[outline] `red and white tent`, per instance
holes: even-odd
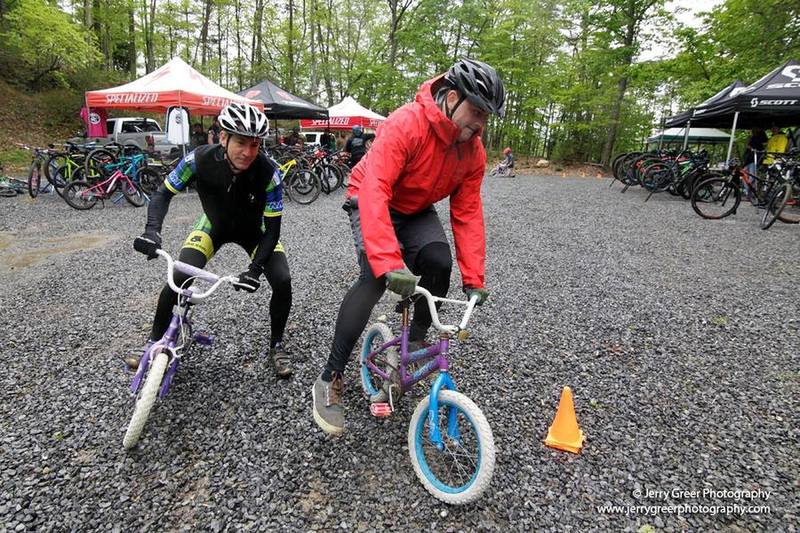
[[[337,130],[348,130],[356,125],[360,125],[365,128],[375,129],[386,118],[362,106],[351,97],[346,97],[343,101],[329,108],[329,119],[317,119],[311,120],[305,119],[300,121],[300,126],[305,129],[312,128],[312,129],[321,128]]]
[[[116,108],[135,109],[145,111],[163,111],[174,106],[184,107],[197,114],[215,115],[224,107],[233,101],[249,103],[263,110],[263,103],[245,98],[225,89],[208,79],[179,58],[174,58],[156,70],[130,83],[116,87],[94,91],[85,92],[87,108]]]

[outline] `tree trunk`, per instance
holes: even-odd
[[[84,27],[91,30],[94,24],[93,11],[93,0],[83,0],[83,17]]]
[[[287,47],[287,82],[289,92],[296,92],[295,82],[294,41],[293,35],[294,31],[294,4],[293,0],[289,0],[288,5],[288,24]]]
[[[202,21],[200,38],[201,54],[201,67],[205,68],[208,58],[208,32],[212,6],[212,0],[205,0],[205,7]],[[238,18],[238,11],[237,16]]]
[[[156,4],[156,0],[149,0],[150,4],[148,7],[148,0],[142,0],[143,31],[145,40],[145,68],[147,73],[152,72],[155,68],[154,33],[154,24]]]
[[[128,46],[128,53],[129,73],[131,78],[135,80],[137,73],[137,62],[136,39],[135,8],[134,3],[130,1],[128,15],[128,37],[129,41]]]
[[[235,15],[236,46],[237,48],[237,76],[238,90],[243,89],[243,72],[241,28],[240,15],[241,8],[240,1],[236,0],[235,8],[236,6]]]
[[[263,4],[263,0],[255,0],[255,7],[253,23],[252,49],[251,52],[251,62],[254,69],[258,70],[262,63],[262,45],[263,47],[262,34]]]
[[[218,80],[221,85],[223,82],[223,49],[222,44],[223,40],[223,36],[221,24],[221,9],[217,9],[217,32],[218,54],[219,61],[218,74]]]
[[[611,158],[618,131],[622,105],[628,82],[628,71],[633,59],[633,52],[631,48],[635,40],[638,21],[632,12],[627,24],[626,31],[623,43],[627,50],[623,57],[622,70],[623,73],[618,82],[617,92],[614,100],[612,106],[606,140],[603,148],[600,163],[607,168],[611,162]]]

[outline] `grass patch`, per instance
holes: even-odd
[[[13,173],[18,174],[21,172],[26,172],[32,160],[32,152],[14,147],[15,148],[0,148],[0,164],[6,174]]]

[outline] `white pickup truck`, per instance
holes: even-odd
[[[151,152],[159,152],[165,156],[176,150],[181,150],[181,146],[167,142],[166,135],[162,130],[158,122],[152,119],[137,117],[118,117],[107,119],[107,126],[108,136],[99,138],[95,137],[85,139],[85,141],[96,141],[102,144],[114,141],[124,145],[135,145],[144,151]]]

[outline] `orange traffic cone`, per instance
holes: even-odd
[[[575,453],[579,453],[582,447],[584,436],[578,425],[575,413],[571,389],[564,386],[561,396],[557,412],[554,420],[548,431],[548,434],[544,442],[547,446],[558,449]]]

